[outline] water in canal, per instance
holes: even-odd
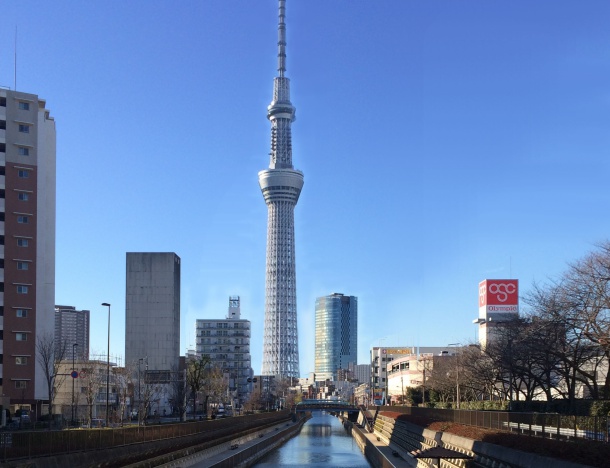
[[[254,466],[267,468],[280,466],[303,467],[322,465],[326,468],[342,467],[359,468],[367,468],[371,467],[351,435],[347,433],[339,419],[323,412],[315,411],[312,418],[306,422],[298,435],[288,441],[278,449],[269,454]]]

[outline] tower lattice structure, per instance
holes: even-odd
[[[285,0],[279,0],[278,49],[278,76],[274,78],[274,90],[272,103],[268,106],[267,117],[271,123],[271,148],[269,169],[259,172],[259,182],[268,210],[267,248],[266,261],[266,292],[262,374],[290,377],[299,377],[299,362],[297,316],[294,227],[294,212],[304,181],[302,172],[294,169],[292,162],[291,123],[295,121],[295,109],[290,100],[290,80],[285,76],[286,68],[286,45]]]

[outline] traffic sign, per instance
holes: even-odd
[[[74,379],[78,378],[79,374],[77,371],[72,371],[70,375]]]

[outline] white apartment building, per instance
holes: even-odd
[[[198,356],[206,356],[210,358],[212,366],[216,366],[222,369],[228,384],[230,399],[234,400],[234,407],[242,407],[244,402],[247,401],[252,384],[247,380],[252,378],[250,347],[250,334],[251,326],[250,321],[241,319],[240,302],[239,296],[230,296],[229,301],[228,313],[226,319],[196,319],[196,352]]]

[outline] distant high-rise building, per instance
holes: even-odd
[[[180,258],[174,253],[126,253],[126,319],[125,362],[126,366],[137,365],[140,359],[147,359],[147,374],[165,373],[161,380],[172,371],[178,371],[180,354]]]
[[[38,339],[53,340],[54,329],[55,275],[56,172],[56,135],[55,122],[46,108],[46,103],[36,95],[0,88],[0,240],[0,269],[3,289],[0,297],[3,316],[0,322],[0,393],[9,398],[11,404],[29,405],[48,400],[48,390],[42,368],[36,362],[36,345]]]
[[[198,356],[207,356],[211,361],[211,365],[222,369],[229,383],[229,389],[238,406],[242,406],[247,399],[250,387],[248,379],[252,377],[250,346],[250,332],[251,328],[250,321],[241,319],[240,296],[230,296],[226,319],[196,319],[196,350]]]
[[[331,380],[336,382],[339,369],[347,370],[349,365],[357,363],[357,323],[358,319],[357,298],[353,296],[347,296],[337,293],[317,298],[315,306],[315,373],[317,381]]]
[[[290,101],[290,80],[284,76],[286,69],[286,50],[285,1],[279,0],[278,76],[274,80],[274,93],[272,102],[268,107],[267,116],[271,123],[271,148],[269,169],[259,172],[259,184],[268,208],[265,320],[264,325],[262,374],[289,377],[299,377],[299,359],[297,321],[294,223],[294,212],[304,181],[302,172],[294,169],[292,161],[291,125],[295,118],[295,110]]]
[[[90,310],[77,310],[72,306],[55,305],[55,339],[56,347],[65,349],[63,359],[68,360],[72,358],[73,351],[76,358],[81,359],[87,359],[89,355]]]
[[[352,374],[355,379],[360,383],[365,383],[369,385],[371,377],[371,368],[370,364],[352,364],[347,368]]]

